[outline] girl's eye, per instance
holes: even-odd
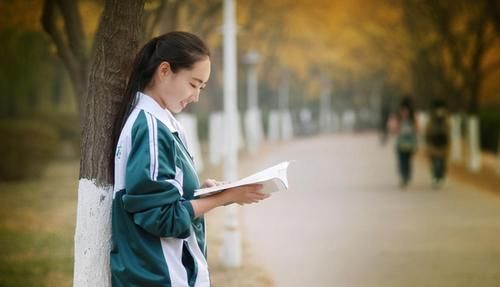
[[[193,88],[197,88],[195,87],[197,86],[191,83],[190,84]]]

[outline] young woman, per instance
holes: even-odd
[[[183,128],[171,113],[179,113],[189,104],[198,101],[200,93],[207,83],[210,72],[210,54],[205,44],[195,35],[184,32],[172,32],[152,39],[139,52],[136,57],[115,127],[114,189],[112,211],[112,232],[111,269],[113,286],[210,286],[207,264],[204,214],[216,207],[233,203],[243,204],[257,202],[269,196],[259,193],[260,185],[253,185],[227,190],[212,196],[201,198],[193,198],[194,190],[200,187],[190,151],[186,143]],[[214,180],[207,180],[201,187],[209,187],[219,183]]]
[[[412,103],[409,98],[404,98],[400,105],[398,117],[396,145],[396,149],[398,160],[398,164],[400,179],[400,187],[406,187],[411,179],[412,173],[412,158],[417,146],[417,126]]]

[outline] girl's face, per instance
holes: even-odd
[[[207,56],[206,58],[195,63],[191,70],[183,69],[179,70],[175,73],[172,71],[168,62],[162,62],[159,66],[154,80],[156,83],[153,93],[157,95],[151,95],[159,100],[161,105],[173,113],[180,113],[188,104],[198,101],[201,90],[206,86],[210,73],[210,60]]]

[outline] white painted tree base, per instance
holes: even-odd
[[[269,113],[268,135],[267,137],[269,141],[273,143],[278,141],[281,139],[280,130],[280,120],[281,120],[279,111],[275,110],[271,110]]]
[[[469,116],[468,121],[468,129],[469,155],[469,159],[468,166],[470,171],[477,172],[481,169],[480,145],[479,138],[480,140],[479,127],[479,120],[477,116]]]
[[[260,110],[257,108],[246,110],[244,118],[245,128],[245,133],[246,143],[247,149],[250,154],[256,154],[261,143],[263,138],[263,130]]]
[[[418,134],[417,132],[418,144],[419,148],[420,148],[425,151],[427,143],[426,144],[425,136],[427,128],[429,121],[429,115],[427,112],[421,111],[417,113],[417,118]]]
[[[457,115],[452,115],[450,120],[451,126],[451,144],[450,148],[451,152],[451,161],[454,162],[461,162],[462,160],[462,131],[461,127],[462,123],[461,124],[462,119],[460,115],[456,114]]]
[[[240,267],[242,264],[242,256],[241,235],[239,225],[238,216],[238,212],[239,208],[235,203],[225,207],[226,216],[224,226],[223,243],[220,250],[220,254],[219,254],[221,262],[225,267],[234,268]]]
[[[110,261],[111,237],[111,219],[112,187],[98,187],[92,181],[85,179],[80,179],[78,193],[77,220],[76,224],[75,237],[74,278],[73,287],[86,287],[90,286],[97,287],[106,286],[111,286]]]

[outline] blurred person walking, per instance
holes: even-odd
[[[409,97],[405,97],[401,101],[395,127],[395,131],[397,135],[396,140],[396,152],[398,160],[398,169],[400,177],[400,185],[402,188],[406,187],[411,179],[412,173],[412,159],[417,147],[417,125],[413,105],[411,100]]]
[[[389,131],[389,125],[390,113],[390,108],[386,100],[382,104],[380,112],[380,121],[379,125],[380,137],[380,141],[381,145],[385,145],[387,143]]]
[[[447,117],[447,111],[445,102],[441,100],[436,100],[433,104],[430,119],[426,129],[426,133],[427,153],[429,157],[431,166],[431,170],[433,181],[433,187],[436,189],[440,187],[445,179],[448,150],[450,140],[449,133],[450,129]]]

